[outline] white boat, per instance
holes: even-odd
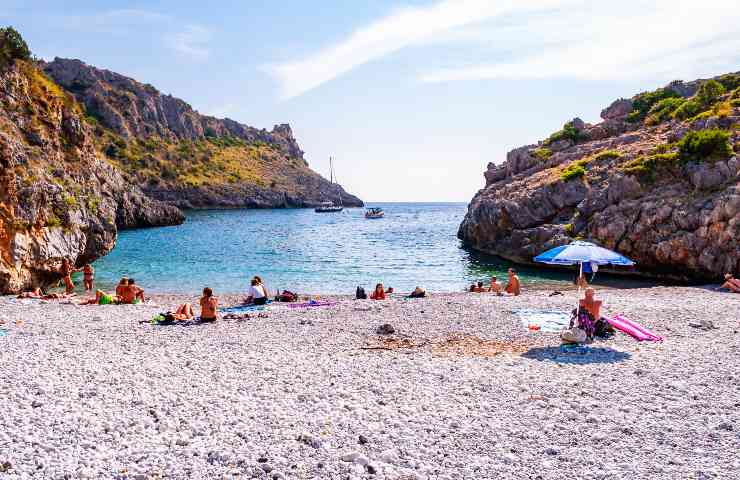
[[[384,211],[380,208],[370,208],[366,210],[365,214],[365,218],[368,219],[379,219],[384,217]]]
[[[322,202],[321,205],[315,208],[315,213],[330,213],[341,212],[343,209],[341,194],[341,187],[339,190],[339,205],[336,205],[332,202]],[[330,156],[330,182],[333,186],[335,178],[333,168],[333,161]]]

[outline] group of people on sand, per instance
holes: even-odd
[[[505,287],[498,281],[496,276],[491,276],[490,284],[486,287],[482,281],[480,281],[476,284],[471,284],[469,291],[472,293],[477,293],[492,292],[498,295],[506,294],[516,296],[520,295],[521,291],[521,284],[518,276],[514,268],[508,268],[508,281]]]
[[[109,294],[101,290],[96,290],[95,297],[78,303],[81,305],[100,305],[123,304],[136,304],[145,302],[144,290],[138,286],[133,278],[122,277],[115,289],[115,294]]]

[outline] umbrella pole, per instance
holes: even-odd
[[[580,292],[581,290],[580,279],[583,274],[583,262],[579,262],[579,273],[577,281],[577,287],[578,285],[577,292],[577,322],[580,314]]]

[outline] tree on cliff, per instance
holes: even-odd
[[[0,68],[4,67],[14,60],[16,59],[29,60],[31,57],[31,53],[29,47],[22,37],[13,27],[9,26],[4,28],[0,28]]]

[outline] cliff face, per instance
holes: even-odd
[[[576,118],[545,141],[511,150],[502,165],[489,164],[485,173],[486,185],[472,200],[458,234],[465,244],[476,250],[498,255],[519,263],[531,263],[534,256],[550,248],[571,242],[574,238],[587,238],[636,260],[640,273],[689,280],[717,280],[726,272],[740,272],[740,139],[740,74],[728,74],[711,81],[675,82],[665,88],[616,101],[601,113],[603,122],[591,126]]]
[[[135,183],[150,196],[183,207],[296,207],[313,206],[323,201],[338,202],[340,194],[345,205],[362,207],[362,202],[336,185],[331,184],[308,167],[289,125],[277,125],[270,131],[250,127],[228,119],[220,119],[200,114],[184,101],[161,93],[153,87],[110,71],[95,68],[80,61],[58,58],[44,66],[45,72],[84,105],[88,122],[94,125],[100,150]]]
[[[177,208],[148,198],[139,188],[131,186],[98,152],[93,130],[83,119],[82,107],[30,62],[18,60],[0,68],[0,293],[15,292],[31,287],[48,285],[59,279],[57,272],[63,258],[67,258],[77,265],[92,261],[110,251],[114,246],[118,229],[182,223],[183,217]]]

